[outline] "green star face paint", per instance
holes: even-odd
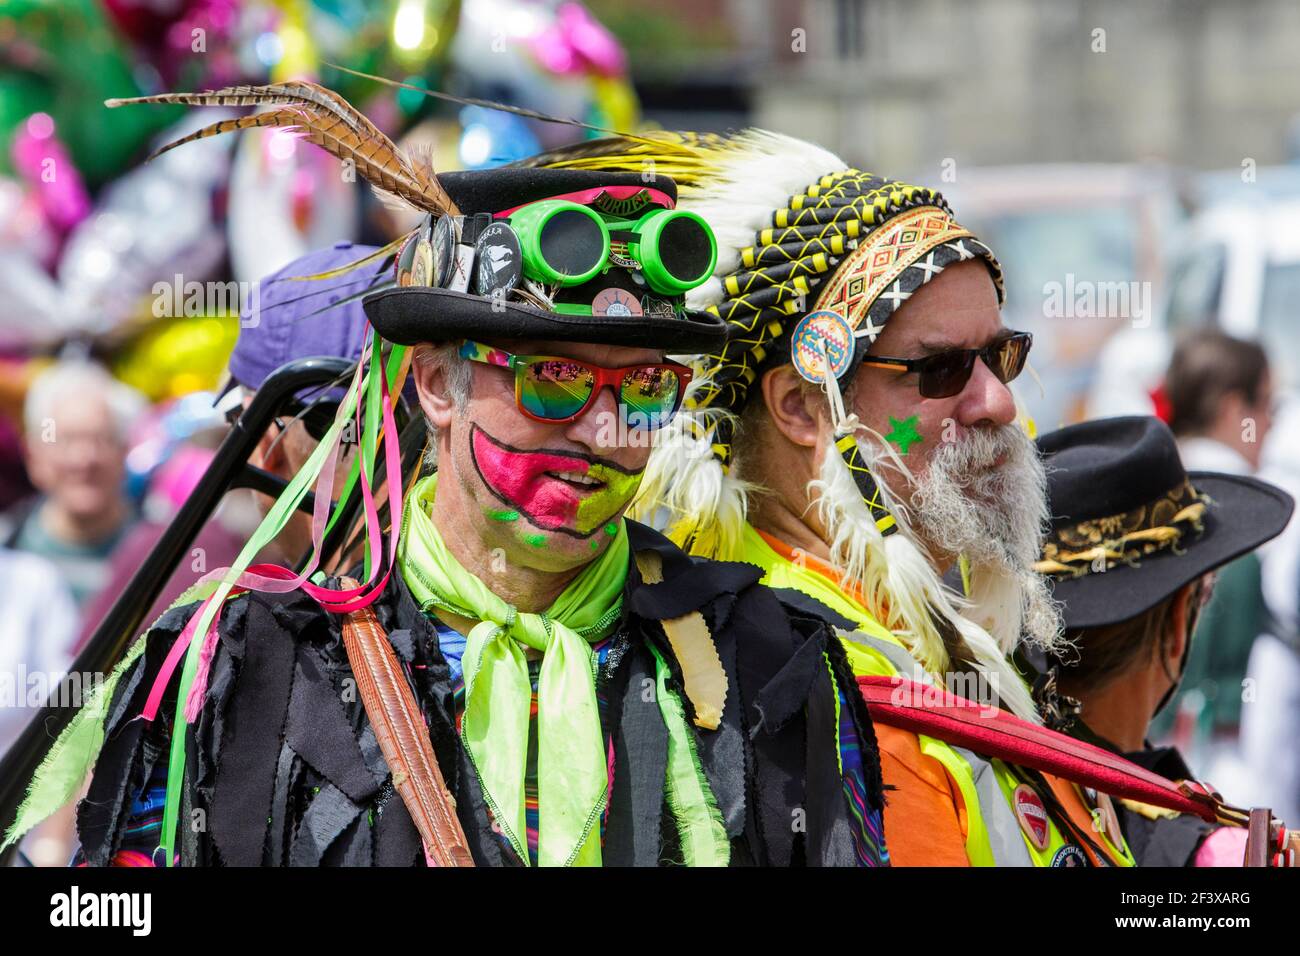
[[[533,451],[513,448],[493,438],[474,425],[470,438],[471,455],[479,474],[487,487],[507,508],[490,514],[493,519],[503,521],[516,520],[504,516],[512,513],[541,529],[585,538],[618,519],[639,486],[643,472],[626,470],[601,459],[572,452],[544,449]]]
[[[911,446],[924,440],[917,430],[919,416],[914,415],[900,421],[892,416],[888,419],[892,430],[885,436],[886,440],[897,446],[901,456],[906,456]]]

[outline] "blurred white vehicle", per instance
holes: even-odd
[[[1136,326],[1156,327],[1161,307],[1159,294],[1166,271],[1166,251],[1182,217],[1174,176],[1166,167],[1110,164],[1043,164],[1039,165],[958,169],[955,182],[936,184],[957,213],[958,219],[992,247],[1004,266],[1007,284],[1006,325],[1032,332],[1036,338],[1029,362],[1041,378],[1044,395],[1028,376],[1016,388],[1042,432],[1084,418],[1085,403],[1099,375],[1098,353],[1116,332]],[[1053,307],[1051,289],[1062,290],[1068,303],[1075,301],[1074,290],[1133,285],[1145,295],[1144,307],[1137,311],[1135,300],[1121,309],[1060,310]]]

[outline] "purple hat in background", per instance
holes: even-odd
[[[343,241],[295,260],[259,282],[258,295],[245,298],[238,338],[228,364],[233,382],[256,391],[273,371],[290,361],[315,356],[341,357],[356,360],[360,355],[368,326],[359,295],[380,280],[385,258],[332,278],[312,281],[295,281],[295,277],[313,275],[341,267],[376,252],[378,248]],[[332,308],[334,304],[354,296],[353,300]],[[342,388],[334,398],[342,397]]]

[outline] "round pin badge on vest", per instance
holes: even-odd
[[[1098,792],[1092,788],[1084,788],[1085,796],[1092,810],[1094,829],[1101,830],[1114,848],[1119,848],[1124,845],[1123,835],[1119,823],[1117,811],[1112,800],[1109,795]]]
[[[432,230],[431,240],[432,280],[431,285],[438,287],[445,287],[451,271],[455,244],[455,230],[452,217],[444,215],[438,218]]]
[[[1054,855],[1050,867],[1088,867],[1088,859],[1081,848],[1073,844],[1067,844],[1059,849]]]
[[[838,378],[847,372],[852,362],[855,344],[852,329],[846,319],[838,313],[830,310],[818,310],[805,316],[795,325],[791,340],[792,362],[797,372],[807,381],[818,384],[824,381],[828,361],[831,375]]]
[[[486,226],[480,234],[476,246],[475,292],[481,296],[505,295],[517,285],[521,277],[522,261],[521,246],[517,235],[511,226],[503,221],[496,221]]]
[[[642,315],[642,307],[637,298],[627,291],[617,288],[607,288],[597,293],[593,299],[591,305],[593,316],[626,317],[636,317]]]
[[[1050,828],[1048,815],[1041,797],[1028,784],[1019,784],[1012,794],[1012,803],[1015,814],[1022,829],[1032,845],[1040,851],[1046,850],[1050,842]]]

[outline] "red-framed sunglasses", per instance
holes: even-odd
[[[612,387],[629,428],[654,430],[668,423],[679,409],[693,372],[690,368],[674,363],[643,364],[612,369],[564,357],[516,355],[472,340],[464,340],[459,349],[460,358],[513,370],[515,378],[515,395],[518,408],[528,418],[547,423],[567,423],[575,420],[589,408],[604,387]]]
[[[1008,384],[1022,372],[1032,344],[1031,333],[1006,330],[985,347],[977,349],[954,349],[917,359],[894,358],[868,355],[863,360],[863,365],[919,373],[918,383],[921,396],[927,398],[945,398],[959,394],[969,381],[976,359],[982,359],[1001,383]]]

